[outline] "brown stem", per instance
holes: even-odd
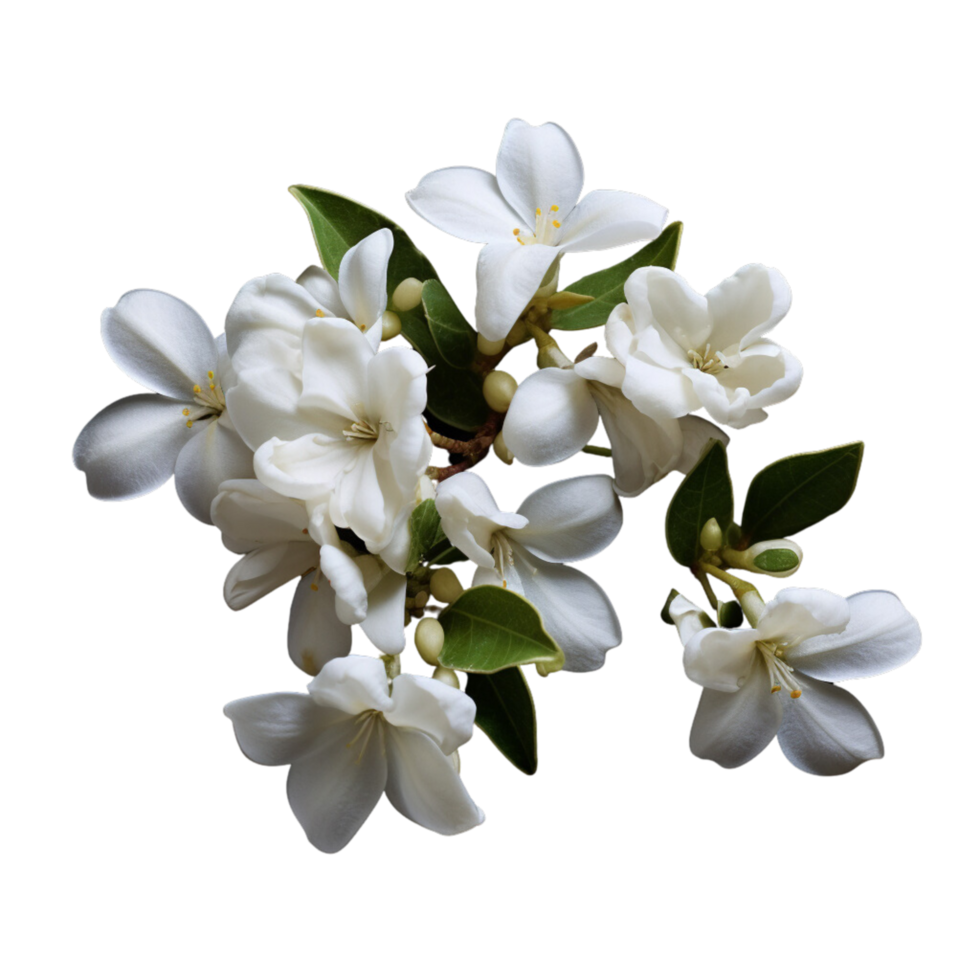
[[[427,474],[433,479],[440,481],[472,467],[486,456],[502,426],[505,413],[491,412],[486,422],[470,440],[454,440],[429,430],[433,444],[450,452],[465,457],[462,461],[443,467],[428,467]]]

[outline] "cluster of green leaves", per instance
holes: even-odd
[[[734,523],[734,496],[724,443],[713,441],[679,487],[667,510],[666,535],[669,552],[679,564],[694,568],[702,554],[700,539],[702,528],[712,518],[716,519],[729,546],[743,551],[756,542],[790,537],[844,508],[853,493],[859,473],[863,452],[863,443],[857,442],[822,451],[798,454],[774,462],[756,474],[749,487],[740,524]],[[770,572],[784,570],[780,550],[766,552]],[[787,550],[786,561],[796,561],[795,555]]]
[[[477,706],[476,723],[504,755],[520,770],[531,775],[537,768],[535,711],[530,689],[519,667],[532,663],[542,676],[562,668],[564,661],[563,652],[544,627],[538,610],[520,594],[497,586],[485,585],[466,590],[438,616],[446,638],[439,659],[442,666],[468,674],[466,690]],[[466,560],[466,556],[447,541],[433,500],[420,503],[409,518],[410,544],[407,572],[411,575],[424,575],[428,567]]]
[[[482,393],[482,378],[471,369],[476,351],[476,333],[450,297],[429,260],[417,249],[405,231],[389,219],[358,202],[318,188],[297,185],[289,188],[307,214],[322,265],[332,276],[337,277],[342,259],[347,250],[365,237],[383,228],[392,231],[394,246],[388,269],[388,296],[405,278],[415,278],[423,283],[422,303],[413,310],[397,311],[405,337],[433,369],[428,376],[428,414],[432,423],[448,435],[474,431],[486,421],[489,410]]]

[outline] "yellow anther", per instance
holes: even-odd
[[[317,308],[315,312],[315,316],[318,317],[322,318],[326,316],[326,315],[322,309],[318,308]]]
[[[188,420],[186,423],[186,427],[190,429],[191,428],[193,424],[193,420]]]
[[[303,534],[308,535],[308,533],[309,533],[307,528],[303,528],[302,531]]]
[[[320,589],[318,589],[318,585],[314,582],[313,584],[312,582],[310,587],[312,591],[316,592]]]
[[[777,684],[772,686],[771,691],[772,694],[778,693],[782,689],[781,685]]]
[[[209,389],[213,391],[214,391],[216,387],[214,383],[213,382],[209,384]]]
[[[507,589],[507,583],[506,579],[502,579],[502,585],[504,589]]]
[[[557,212],[559,210],[559,206],[555,204],[556,205],[552,205],[550,210],[553,212]]]
[[[367,325],[365,324],[361,324],[359,329],[363,332],[364,331],[367,329]]]
[[[518,229],[520,228],[515,228],[513,229],[513,233],[515,236],[519,235],[520,230]]]
[[[185,417],[190,415],[190,409],[188,408],[184,408],[186,409],[183,409],[182,413]]]
[[[796,689],[798,690],[791,691],[790,697],[794,699],[799,698],[803,693],[801,689]]]
[[[214,378],[214,372],[212,371],[208,371],[208,376],[209,380],[213,380]]]
[[[202,388],[198,385],[194,385],[193,387],[193,391],[196,395],[197,394],[201,393]]]
[[[553,225],[556,229],[561,227],[561,223],[559,221],[555,220],[552,223]]]
[[[542,214],[541,210],[540,208],[536,208],[536,215],[539,216]]]

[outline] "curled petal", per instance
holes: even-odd
[[[308,694],[282,693],[256,696],[237,700],[225,706],[224,713],[233,722],[236,736],[243,753],[251,760],[259,764],[273,766],[291,763],[311,750],[322,727],[342,717],[319,706]]]
[[[707,688],[721,692],[735,693],[747,682],[757,660],[756,643],[761,637],[757,630],[743,629],[708,628],[694,634],[684,646],[684,668],[690,680]]]
[[[791,290],[784,277],[775,269],[758,264],[748,264],[708,292],[705,296],[712,324],[711,341],[715,350],[725,350],[734,344],[743,348],[757,341],[783,319],[791,306]]]
[[[386,715],[386,721],[391,725],[421,731],[432,738],[444,754],[450,755],[471,738],[477,705],[466,694],[435,679],[414,675],[401,674],[394,679],[392,686],[393,708]]]
[[[766,605],[758,623],[758,632],[761,639],[774,641],[793,647],[808,638],[829,634],[839,634],[847,625],[850,615],[848,600],[826,590],[807,588],[787,588],[782,590]]]
[[[229,607],[237,611],[246,607],[292,579],[302,575],[316,566],[318,555],[316,546],[309,542],[282,542],[277,544],[260,546],[242,557],[230,570],[224,583],[224,598]]]
[[[307,687],[317,704],[338,710],[348,715],[356,716],[368,711],[389,712],[392,707],[385,667],[379,659],[356,655],[330,660]]]
[[[493,534],[502,528],[520,529],[528,523],[527,517],[500,511],[488,487],[479,476],[471,472],[462,472],[440,483],[437,489],[435,503],[442,522],[442,527],[450,542],[480,566],[492,569],[494,561],[491,551]]]
[[[385,227],[364,238],[345,253],[341,261],[338,280],[343,304],[355,325],[364,332],[379,322],[387,304],[387,268],[394,244],[392,232]],[[380,343],[380,331],[372,339],[375,351]]]
[[[405,575],[386,569],[376,583],[371,586],[368,595],[367,613],[360,626],[372,644],[384,654],[393,655],[401,652],[405,645],[405,627],[404,623],[407,580]],[[380,563],[373,556],[359,559],[359,563],[374,562],[376,566]]]
[[[633,272],[624,285],[625,296],[633,315],[635,331],[639,334],[645,327],[652,326],[681,353],[702,348],[711,336],[711,324],[707,301],[689,286],[685,279],[671,270],[660,267],[644,267]]]
[[[222,533],[222,543],[231,551],[242,554],[264,545],[273,545],[288,541],[309,542],[311,537],[304,533],[309,520],[306,508],[300,502],[285,497],[266,487],[257,479],[237,479],[227,481],[221,485],[211,508],[212,521]]]
[[[336,318],[352,319],[344,305],[339,285],[335,279],[324,269],[319,266],[309,266],[297,279],[297,284],[306,289],[318,304],[325,316]]]

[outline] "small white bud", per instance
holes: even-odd
[[[433,598],[439,602],[452,603],[464,590],[458,578],[453,570],[449,568],[439,568],[433,574],[429,582],[429,587]]]
[[[502,339],[498,341],[491,341],[479,333],[477,340],[477,348],[481,354],[492,356],[500,353],[505,346],[506,340]]]
[[[497,412],[507,412],[518,386],[516,379],[507,372],[499,371],[492,371],[486,376],[483,386],[483,395],[490,408]]]
[[[392,339],[400,334],[402,330],[401,318],[396,313],[389,311],[385,311],[382,315],[382,340],[385,341]]]
[[[416,648],[424,661],[429,665],[438,666],[438,657],[444,645],[445,638],[443,628],[440,622],[434,618],[428,617],[420,620],[416,628],[414,637]]]
[[[434,671],[432,677],[437,680],[453,688],[460,689],[460,683],[457,674],[451,669],[439,666]]]
[[[405,278],[395,289],[391,298],[391,303],[397,310],[404,311],[413,309],[421,303],[423,285],[421,281],[415,278]]]
[[[723,534],[720,526],[718,522],[715,518],[711,518],[703,527],[700,534],[700,542],[701,546],[705,551],[712,552],[719,550],[722,546],[723,542]]]
[[[502,433],[498,433],[493,442],[493,449],[498,458],[507,465],[511,465],[515,458],[513,454],[505,444]]]

